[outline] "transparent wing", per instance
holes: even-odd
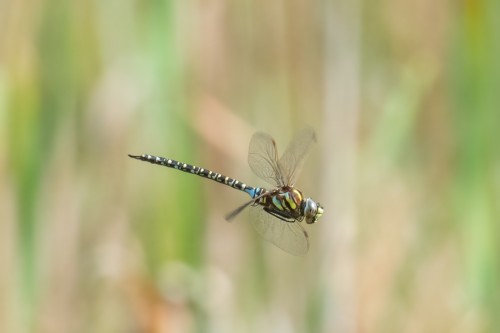
[[[264,196],[274,192],[265,192],[260,195],[252,199],[241,205],[226,215],[225,218],[228,222],[230,222],[237,216],[246,208],[257,201]]]
[[[268,213],[259,206],[254,206],[250,210],[251,223],[258,233],[266,240],[272,243],[283,250],[293,255],[303,255],[309,250],[309,242],[307,233],[298,222],[286,222]]]
[[[316,136],[314,130],[311,128],[306,128],[297,134],[290,143],[282,156],[279,160],[277,169],[281,172],[281,177],[285,185],[293,186],[302,168],[306,156],[312,143],[316,141]]]
[[[252,137],[249,147],[248,163],[253,172],[258,176],[267,182],[275,186],[279,186],[280,187],[285,185],[283,177],[278,165],[278,155],[275,140],[269,135],[262,132],[257,132]]]

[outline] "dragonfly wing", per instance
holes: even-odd
[[[281,171],[283,180],[285,185],[293,186],[302,168],[306,156],[312,143],[316,141],[316,136],[314,130],[311,128],[306,128],[297,134],[288,146],[278,163],[278,169]]]
[[[239,215],[242,211],[253,203],[254,203],[254,199],[253,199],[238,207],[229,213],[225,216],[226,221],[231,222],[235,217]]]
[[[308,252],[309,246],[308,234],[298,222],[286,222],[268,213],[259,206],[254,206],[250,211],[251,223],[258,233],[266,240],[272,243],[283,250],[293,255],[302,255]]]
[[[265,192],[260,195],[256,197],[241,205],[226,215],[225,218],[228,222],[230,222],[237,216],[246,208],[257,201],[264,196],[274,192]]]
[[[273,138],[268,134],[261,132],[257,132],[252,137],[249,147],[248,163],[253,172],[258,176],[267,182],[273,185],[277,185],[280,187],[284,185],[284,180],[280,171],[278,163],[278,156],[276,144]]]

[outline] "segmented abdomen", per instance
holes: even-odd
[[[174,160],[156,156],[145,154],[143,155],[128,155],[131,157],[139,160],[148,162],[176,169],[185,172],[193,174],[209,179],[213,180],[239,190],[243,191],[247,193],[253,198],[259,195],[259,188],[254,188],[243,183],[237,180],[209,170],[196,166]]]

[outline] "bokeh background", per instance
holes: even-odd
[[[29,1],[3,0],[0,4],[0,332],[496,332],[500,331],[500,140],[500,20],[500,2],[493,0],[441,1],[422,0],[350,1],[249,0],[175,1],[69,1],[55,0]],[[248,199],[245,194],[198,177],[129,159],[126,153],[157,154],[212,169],[251,184],[265,185],[250,173],[247,163],[248,143],[254,130],[272,133],[282,150],[297,131],[309,125],[316,129],[318,142],[312,149],[297,185],[325,206],[325,214],[318,224],[308,227],[312,247],[306,256],[292,257],[258,237],[243,216],[233,223],[226,223],[224,215]]]

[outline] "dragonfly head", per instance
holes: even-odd
[[[322,206],[321,205],[310,198],[307,198],[304,202],[303,211],[306,221],[307,224],[311,224],[317,222],[317,221],[322,215],[324,211]]]

